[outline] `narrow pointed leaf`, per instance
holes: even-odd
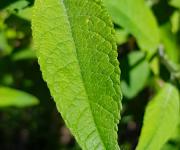
[[[4,87],[0,87],[0,107],[11,107],[9,106],[17,107],[24,107],[31,106],[35,105],[39,103],[38,99],[34,96],[25,92],[18,90],[10,88]]]
[[[174,86],[170,84],[166,84],[161,90],[148,105],[146,109],[143,125],[142,130],[137,148],[135,149],[140,150],[160,150],[162,147],[168,140],[172,135],[176,128],[178,124],[179,114],[179,95],[178,91]]]
[[[82,148],[86,150],[96,150],[103,149],[114,150],[119,149],[117,142],[117,126],[120,116],[120,101],[121,97],[120,90],[120,72],[117,57],[115,36],[111,21],[100,0],[36,0],[32,21],[32,25],[35,47],[43,75],[44,78],[47,83],[52,95],[54,98],[58,109],[71,131]]]

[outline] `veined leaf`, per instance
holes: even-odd
[[[117,60],[117,56],[115,36],[111,21],[100,0],[36,0],[32,21],[32,25],[35,47],[43,75],[44,78],[47,83],[52,95],[55,100],[59,111],[73,134],[83,149],[89,150],[102,149],[114,150],[119,149],[117,141],[117,125],[119,121],[121,104],[120,103],[121,96],[120,89],[120,74],[119,65]]]
[[[156,50],[159,43],[159,32],[157,24],[155,18],[149,8],[145,4],[144,0],[102,0],[104,1],[106,6],[114,21],[116,23],[124,28],[130,33],[134,35],[137,39],[137,41],[142,50],[146,50],[149,54],[149,55],[153,54]]]
[[[167,141],[172,135],[176,128],[178,123],[179,115],[179,95],[178,91],[174,86],[170,84],[166,84],[161,90],[148,105],[146,109],[142,130],[137,148],[135,149],[140,150],[160,150],[161,148]]]
[[[8,106],[22,107],[31,106],[35,105],[39,103],[38,99],[34,96],[25,92],[14,89],[9,88],[5,87],[0,87],[0,107],[10,107]]]

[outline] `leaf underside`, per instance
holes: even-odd
[[[46,81],[53,97],[54,97],[57,107],[63,118],[78,142],[83,149],[96,150],[104,149],[113,150],[119,149],[117,142],[117,127],[120,117],[120,112],[121,106],[120,101],[121,97],[120,86],[120,74],[119,65],[117,59],[116,45],[112,23],[100,0],[36,0],[32,21],[32,26],[36,52],[43,75],[44,80]]]

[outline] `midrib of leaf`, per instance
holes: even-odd
[[[56,103],[58,110],[61,114],[66,124],[70,129],[77,141],[83,149],[119,149],[117,141],[117,127],[120,117],[121,104],[119,100],[121,99],[120,84],[120,74],[119,65],[117,59],[116,45],[114,37],[114,33],[111,21],[107,13],[99,0],[75,0],[37,0],[34,8],[32,26],[34,40],[38,58],[44,79],[47,83],[51,93]]]
[[[60,2],[61,2],[64,9],[64,11],[68,19],[67,20],[69,27],[69,32],[72,38],[72,40],[74,47],[74,51],[75,49],[74,53],[76,56],[79,69],[80,75],[81,75],[82,83],[82,84],[84,88],[84,90],[86,94],[87,99],[90,100],[85,84],[83,76],[81,69],[81,65],[80,64],[79,59],[76,43],[74,39],[74,35],[73,35],[74,33],[72,29],[71,20],[69,16],[68,11],[66,8],[64,1],[65,0],[60,0]],[[105,149],[106,147],[103,141],[97,125],[95,120],[93,116],[91,103],[89,100],[89,107],[91,111],[92,120],[93,120],[98,134],[102,144]]]

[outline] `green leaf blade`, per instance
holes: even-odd
[[[170,84],[166,84],[161,90],[158,94],[148,105],[146,109],[143,126],[138,145],[136,149],[139,150],[144,150],[144,149],[148,150],[157,149],[155,150],[160,150],[162,147],[172,135],[176,128],[178,124],[179,112],[179,95],[178,91],[174,86]]]
[[[102,6],[100,1],[94,0],[75,0],[37,0],[35,4],[33,19],[33,33],[37,54],[43,75],[43,76],[49,87],[52,95],[56,102],[57,106],[67,125],[83,149],[118,149],[117,138],[117,124],[119,120],[120,104],[121,95],[120,90],[120,72],[117,59],[116,44],[114,37],[111,20]]]
[[[115,23],[121,26],[134,36],[135,36],[139,45],[141,49],[147,51],[150,56],[152,55],[156,52],[159,42],[159,31],[157,23],[150,9],[146,6],[144,1],[142,0],[135,0],[137,1],[129,0],[103,0],[105,4]]]
[[[9,88],[5,87],[0,87],[0,107],[9,107],[13,106],[21,108],[24,107],[36,105],[39,103],[38,99],[34,96],[25,92]]]

